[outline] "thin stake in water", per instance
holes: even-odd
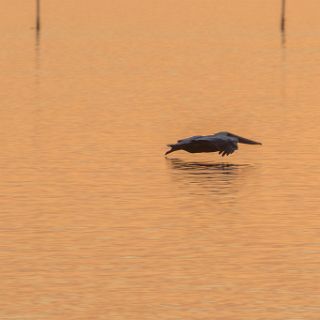
[[[36,29],[38,33],[40,30],[40,0],[36,0]]]
[[[285,30],[285,18],[286,4],[286,0],[282,0],[281,13],[281,22],[280,27],[282,32],[286,31]]]

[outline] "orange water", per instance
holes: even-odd
[[[0,133],[0,204],[0,320],[73,319],[268,320],[318,320],[320,316],[320,254],[319,169],[320,39],[319,0],[287,1],[287,30],[282,37],[279,31],[280,1],[233,0],[115,1],[42,1],[42,31],[36,38],[33,3],[12,0],[2,4],[0,47],[1,84]],[[212,133],[227,130],[264,143],[262,147],[241,145],[239,151],[226,159],[214,154],[191,154],[177,152],[164,159],[166,144],[191,135]]]

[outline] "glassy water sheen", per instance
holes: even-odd
[[[210,1],[151,1],[139,0],[101,1],[42,1],[42,31],[36,38],[33,3],[10,0],[2,4],[0,51],[1,79],[0,138],[1,142],[0,217],[1,256],[0,319],[71,319],[274,320],[319,319],[320,309],[319,121],[320,39],[319,0],[288,1],[286,34],[282,38],[279,30],[280,0]],[[173,153],[165,159],[166,144],[191,135],[212,133],[227,130],[264,143],[262,146],[241,145],[239,151],[227,158],[212,154]]]

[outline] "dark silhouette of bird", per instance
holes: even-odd
[[[238,136],[229,132],[220,132],[212,135],[202,136],[194,136],[187,138],[179,140],[175,144],[171,144],[167,145],[172,148],[165,153],[166,155],[175,151],[182,150],[192,153],[213,152],[217,152],[223,156],[231,154],[238,149],[238,143],[257,145],[261,145],[261,143]]]

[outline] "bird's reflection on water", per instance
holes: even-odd
[[[167,158],[167,162],[170,167],[176,181],[184,182],[184,184],[200,186],[206,190],[215,193],[229,193],[232,188],[244,179],[243,170],[251,166],[247,164],[235,164],[223,162],[205,162],[185,161],[175,158]],[[196,192],[200,192],[199,188]]]
[[[225,174],[231,173],[240,167],[244,167],[249,165],[243,165],[220,162],[221,163],[203,162],[189,162],[174,158],[169,159],[167,158],[168,162],[169,162],[173,169],[185,170],[189,170],[196,174],[198,173],[202,173],[204,170],[207,174],[213,171],[220,171]]]

